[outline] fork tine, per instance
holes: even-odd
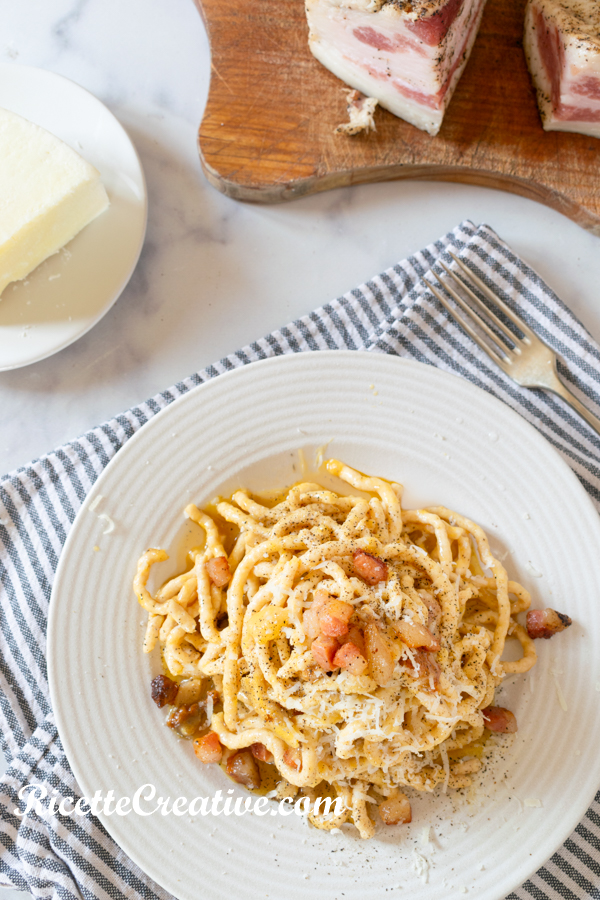
[[[489,318],[496,326],[515,346],[512,351],[520,355],[521,351],[518,345],[520,341],[517,335],[506,326],[498,316],[483,303],[464,280],[458,274],[447,267],[442,260],[438,260],[438,262],[449,276],[467,293],[478,310]]]
[[[497,347],[504,355],[509,362],[511,351],[497,335],[492,330],[482,318],[477,311],[472,309],[463,299],[446,281],[442,281],[434,272],[434,274],[440,284],[444,289],[454,300],[467,316],[474,320],[492,342],[494,347]]]
[[[508,364],[510,364],[510,359],[506,355],[501,357],[496,350],[496,346],[492,347],[485,342],[475,331],[468,322],[453,309],[445,298],[424,276],[421,280],[441,303],[450,315],[477,344],[486,353],[505,371]]]
[[[456,262],[466,275],[481,290],[483,294],[500,308],[511,322],[532,342],[539,339],[524,321],[504,302],[500,296],[493,291],[461,260],[451,251],[448,251],[453,260]]]

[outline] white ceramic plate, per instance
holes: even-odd
[[[130,279],[140,254],[145,234],[147,215],[146,187],[140,161],[129,137],[115,117],[100,101],[77,84],[52,72],[27,66],[0,63],[0,107],[13,111],[46,129],[68,144],[99,170],[111,203],[109,209],[86,227],[61,251],[43,262],[26,280],[8,285],[0,300],[0,371],[21,367],[45,358],[68,346],[87,332],[108,312]]]
[[[405,505],[444,504],[481,522],[512,573],[533,592],[533,606],[552,605],[574,617],[574,626],[549,642],[539,642],[540,661],[534,673],[502,687],[501,701],[515,711],[521,729],[496,770],[469,800],[440,795],[415,799],[412,825],[385,831],[366,843],[350,832],[334,836],[315,831],[298,817],[102,817],[103,824],[128,854],[159,883],[182,900],[205,898],[309,898],[316,900],[383,898],[400,885],[413,900],[463,899],[465,888],[480,900],[500,900],[536,870],[570,833],[584,813],[600,782],[598,695],[600,630],[597,591],[600,526],[595,510],[574,475],[541,436],[514,412],[467,382],[414,362],[371,353],[324,352],[276,358],[228,373],[182,397],[146,425],[119,453],[98,481],[71,530],[58,567],[50,609],[48,656],[52,702],[67,755],[86,796],[113,788],[116,796],[130,797],[148,782],[165,798],[206,796],[234,787],[218,768],[197,763],[190,742],[180,741],[163,725],[164,716],[150,700],[150,681],[160,670],[160,658],[141,655],[145,616],[130,589],[137,558],[149,545],[167,548],[173,557],[155,577],[155,586],[182,565],[182,544],[196,541],[181,511],[192,500],[199,505],[239,485],[261,490],[294,483],[301,475],[299,447],[309,461],[327,440],[327,452],[361,469],[405,483]],[[98,513],[108,513],[116,529],[106,536]],[[566,713],[558,703],[556,677],[568,702]],[[432,843],[422,841],[425,825],[432,825]],[[543,805],[535,809],[520,802],[535,799]],[[93,512],[88,507],[99,494],[104,497]]]

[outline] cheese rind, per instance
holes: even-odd
[[[80,231],[109,206],[109,200],[97,170],[63,142],[42,128],[8,110],[0,109],[0,295],[9,283],[24,278],[42,262],[65,246]]]

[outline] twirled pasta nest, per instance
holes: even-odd
[[[410,822],[410,804],[400,789],[407,786],[421,791],[465,787],[478,767],[483,730],[515,731],[513,714],[494,706],[494,691],[507,674],[527,672],[537,660],[533,643],[515,617],[530,606],[529,595],[492,555],[486,535],[477,524],[443,507],[403,511],[401,485],[363,474],[331,458],[325,468],[361,494],[341,495],[314,483],[296,484],[272,508],[239,489],[229,501],[217,502],[213,518],[190,504],[184,512],[206,532],[205,546],[190,552],[191,568],[167,582],[152,596],[146,587],[151,566],[168,558],[164,550],[150,549],[140,558],[133,589],[149,616],[144,648],[149,653],[159,641],[166,673],[152,682],[157,705],[174,704],[167,723],[195,741],[197,757],[206,762],[223,762],[232,778],[257,789],[269,766],[275,766],[276,797],[332,793],[344,801],[341,815],[309,815],[313,824],[329,830],[351,819],[363,837],[372,837],[375,827],[370,811],[376,803],[384,823]],[[517,662],[500,662],[509,635],[521,642],[523,655]],[[225,541],[223,520],[235,528],[238,537]]]

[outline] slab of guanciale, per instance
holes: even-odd
[[[434,138],[379,108],[375,116],[377,131],[352,137],[334,133],[335,126],[347,119],[345,86],[314,59],[308,49],[303,0],[196,0],[208,31],[212,56],[210,92],[199,134],[200,157],[206,177],[216,188],[235,199],[273,203],[345,185],[402,178],[466,182],[510,191],[548,204],[600,236],[600,140],[582,135],[543,131],[521,44],[525,0],[489,0],[473,53],[446,113],[440,133]]]

